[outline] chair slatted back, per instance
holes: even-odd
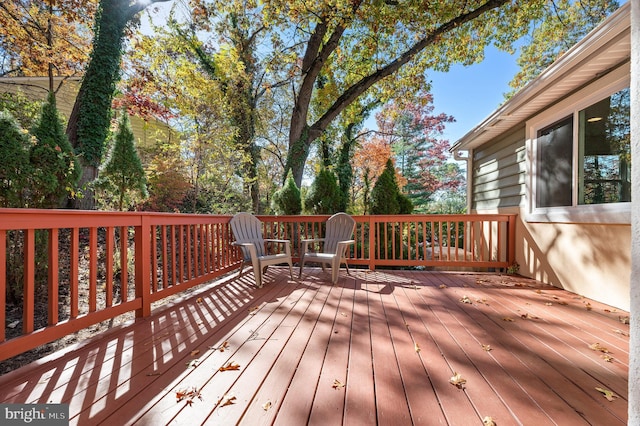
[[[345,213],[336,213],[327,220],[326,225],[324,248],[323,249],[324,253],[336,253],[338,242],[352,239],[356,222],[351,216]]]
[[[251,214],[244,212],[235,214],[230,222],[231,229],[236,242],[243,243],[253,243],[256,247],[258,256],[265,256],[265,248],[264,239],[262,233],[262,225],[261,221]],[[250,258],[249,253],[247,249],[243,247],[242,249],[245,260]]]

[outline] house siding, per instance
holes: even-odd
[[[523,124],[514,130],[490,144],[485,145],[473,151],[472,198],[472,210],[491,210],[508,207],[525,206],[526,161],[525,138],[525,126]]]

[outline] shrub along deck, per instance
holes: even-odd
[[[263,289],[252,286],[252,274],[220,280],[196,295],[170,304],[147,317],[0,377],[0,403],[69,403],[72,424],[144,424],[148,425],[313,424],[446,424],[457,425],[480,424],[487,415],[499,425],[522,424],[626,424],[627,412],[628,362],[628,314],[573,294],[523,278],[493,274],[355,270],[350,278],[343,270],[337,285],[330,285],[330,273],[308,267],[300,280],[290,281],[287,269],[269,268]],[[458,387],[449,381],[459,373]],[[609,402],[604,392],[614,393]]]

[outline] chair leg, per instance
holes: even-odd
[[[262,287],[262,270],[259,259],[252,259],[252,264],[254,273],[255,281],[258,288]]]
[[[305,260],[303,255],[300,261],[299,278],[301,278],[301,276]]]
[[[292,267],[292,262],[293,261],[289,260],[288,265],[289,265],[290,273],[291,280],[294,280],[293,276]]]

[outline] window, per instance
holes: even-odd
[[[599,204],[631,201],[630,160],[630,90],[626,88],[579,112],[579,151],[578,160],[579,186],[579,204]]]
[[[612,77],[588,86],[545,111],[527,123],[531,164],[530,187],[530,221],[585,221],[626,223],[630,218],[631,182],[630,125],[630,94],[628,77],[622,71],[612,73]]]

